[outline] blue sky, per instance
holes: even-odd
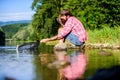
[[[0,21],[5,21],[3,22],[7,21],[11,21],[26,20],[31,20],[32,18],[33,13],[34,15],[34,11],[31,10],[31,5],[33,1],[34,0],[0,0]]]

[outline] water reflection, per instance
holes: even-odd
[[[34,78],[34,73],[35,75],[34,70],[34,66],[32,62],[33,60],[33,55],[26,51],[26,53],[21,53],[20,52],[19,57],[18,59],[18,55],[17,55],[15,46],[10,48],[11,47],[5,46],[7,47],[0,47],[1,51],[0,49],[0,80],[33,80]]]
[[[48,64],[48,67],[53,68],[54,67],[58,68],[59,75],[58,76],[57,80],[72,80],[83,79],[83,76],[87,66],[87,57],[85,53],[82,51],[79,50],[72,52],[68,54],[67,53],[66,51],[54,51],[56,58],[56,60],[50,64]]]
[[[54,60],[55,60],[55,58],[54,54],[42,53],[39,54],[41,64],[44,65],[46,65]]]
[[[101,49],[100,49],[98,53],[99,55],[104,56],[111,56],[113,54],[111,52]]]
[[[87,63],[87,59],[86,55],[82,52],[78,52],[74,53],[71,53],[70,56],[70,65],[66,66],[65,68],[61,69],[62,75],[63,73],[63,78],[69,80],[82,79],[85,71],[86,69]]]
[[[41,52],[40,51],[38,58],[37,56],[35,60],[34,58],[34,65],[36,65],[35,72],[36,72],[36,76],[35,80],[56,80],[57,74],[56,75],[57,71],[55,68],[51,69],[48,68],[47,65],[48,64],[55,60],[55,57],[53,53]]]
[[[108,80],[104,76],[108,76],[110,78],[111,74],[115,74],[116,75],[114,76],[120,76],[119,64],[120,64],[120,57],[119,51],[103,50],[85,50],[85,52],[80,50],[76,50],[58,51],[53,51],[53,47],[47,46],[49,47],[44,46],[40,46],[40,50],[38,52],[29,50],[24,50],[20,51],[17,55],[16,48],[16,46],[6,46],[4,47],[0,47],[0,76],[0,80],[2,80],[1,78],[4,77],[5,79],[12,78],[10,79],[23,80],[72,80],[82,80],[80,79],[89,80],[102,80],[104,78],[103,80]],[[112,79],[113,80],[117,80],[116,78]],[[117,71],[118,73],[118,75],[116,73]],[[95,78],[96,76],[97,78],[97,79]],[[120,77],[116,77],[118,78]],[[116,66],[117,65],[119,66]],[[111,72],[113,73],[110,73]]]

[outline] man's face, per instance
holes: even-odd
[[[67,21],[67,16],[66,15],[62,15],[61,18],[62,19],[66,21]]]

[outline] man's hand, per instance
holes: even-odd
[[[45,43],[49,41],[53,41],[57,39],[57,35],[55,36],[54,36],[50,38],[43,39],[39,42],[44,43]]]
[[[63,22],[62,22],[61,18],[57,18],[57,21],[61,24],[59,25],[63,26]]]
[[[57,18],[57,22],[61,23],[61,19],[59,18]]]
[[[39,42],[41,43],[45,43],[49,41],[51,39],[47,38],[45,39],[43,39]]]

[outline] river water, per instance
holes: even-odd
[[[115,80],[116,76],[111,75],[114,74],[118,75],[118,74],[120,70],[119,64],[120,66],[120,50],[114,50],[106,49],[108,50],[102,49],[89,49],[85,50],[75,49],[69,49],[66,51],[53,51],[53,46],[40,45],[40,47],[38,51],[36,51],[24,50],[20,52],[16,51],[16,45],[7,45],[3,47],[0,47],[0,80],[42,80],[75,80],[79,79],[86,80],[103,80],[103,78],[102,76],[104,75],[105,79],[104,80],[109,80],[108,78],[111,76],[113,76],[114,80]]]

